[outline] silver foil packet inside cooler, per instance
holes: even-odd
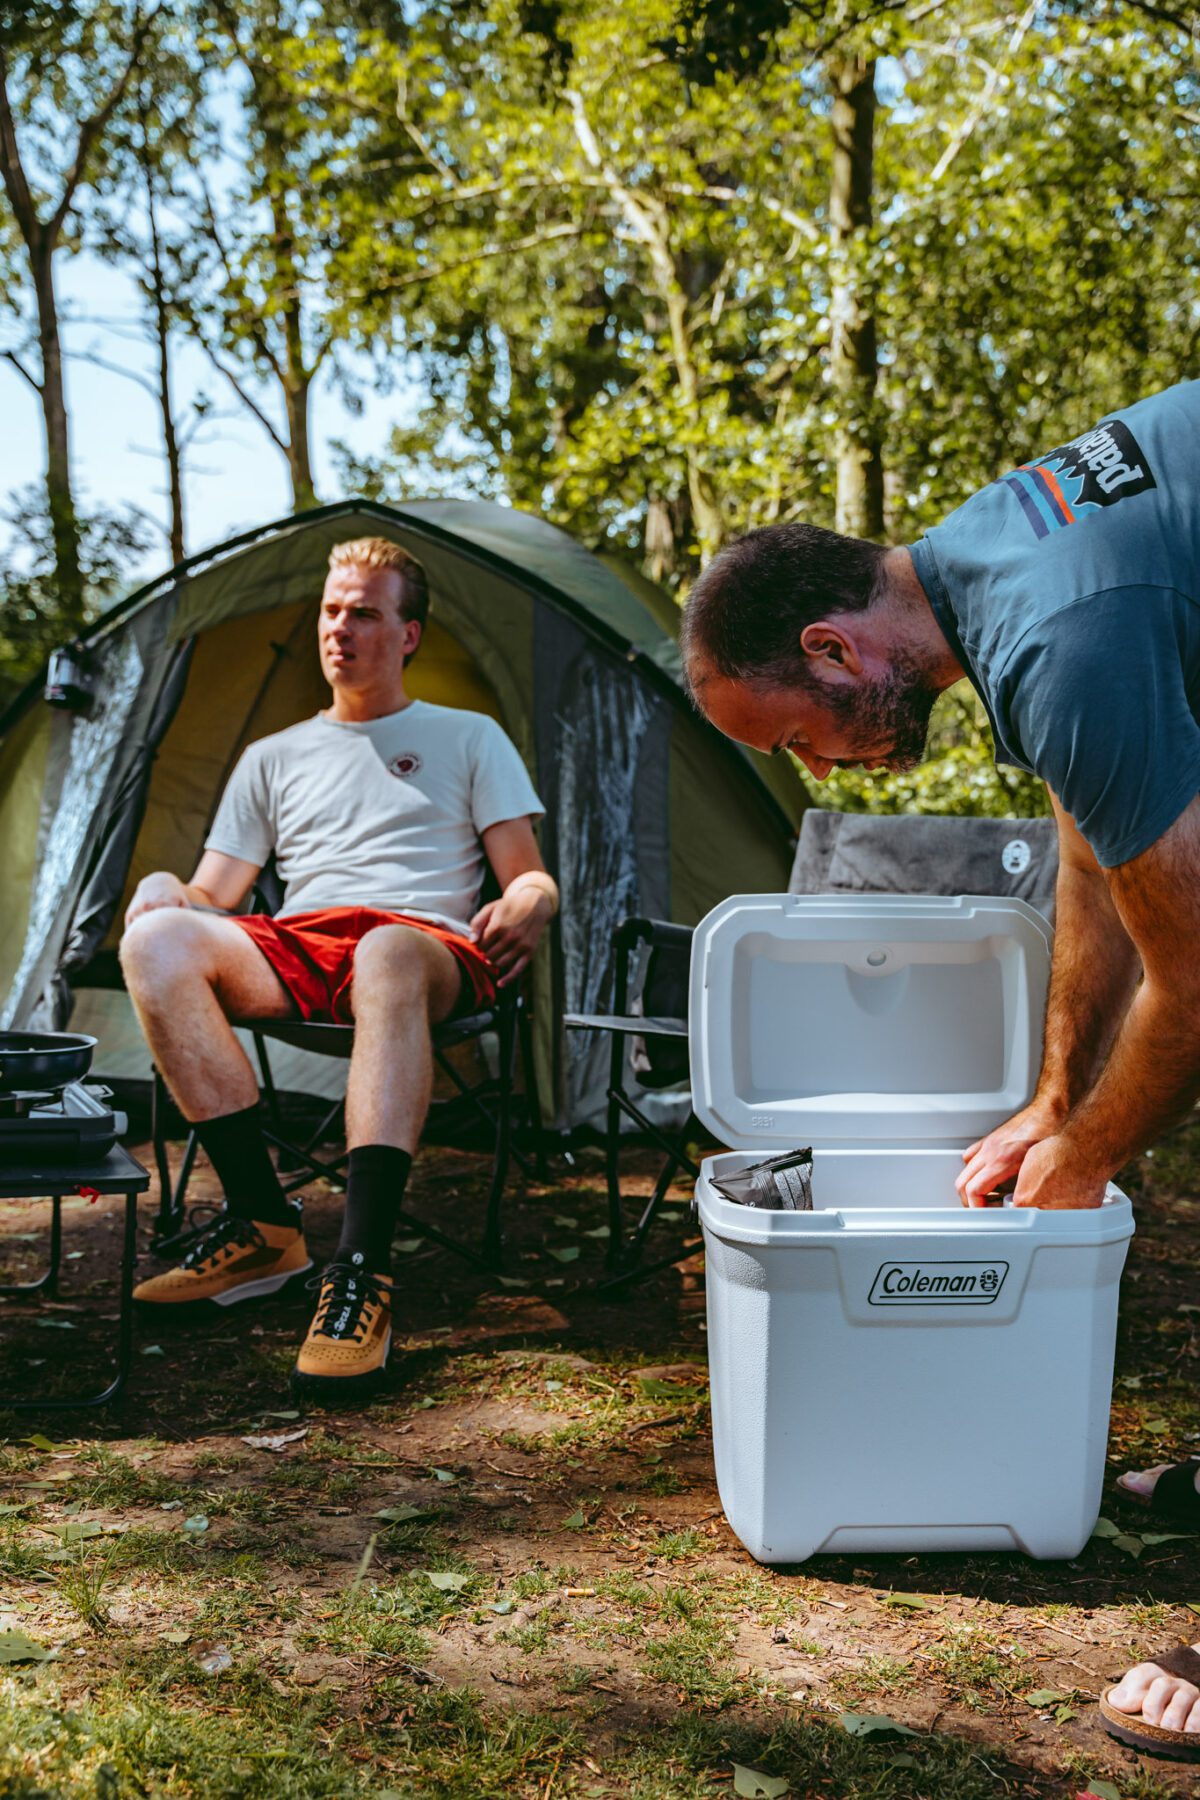
[[[813,1153],[811,1148],[804,1148],[710,1179],[713,1187],[724,1197],[737,1204],[764,1210],[809,1211],[813,1209],[812,1192]]]

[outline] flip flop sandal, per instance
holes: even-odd
[[[1193,1460],[1169,1467],[1158,1479],[1150,1497],[1140,1496],[1118,1484],[1117,1492],[1123,1500],[1159,1521],[1186,1526],[1193,1530],[1200,1530],[1200,1494],[1194,1486],[1198,1463]]]
[[[1098,1703],[1105,1729],[1115,1738],[1141,1751],[1178,1760],[1200,1762],[1200,1733],[1166,1729],[1142,1720],[1140,1715],[1123,1712],[1109,1704],[1108,1694],[1116,1690],[1111,1689],[1100,1697]],[[1200,1688],[1200,1655],[1187,1644],[1180,1645],[1163,1653],[1146,1658],[1164,1673],[1176,1675]]]

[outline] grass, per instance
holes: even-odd
[[[732,1800],[735,1763],[789,1782],[789,1800],[1064,1800],[1094,1780],[1115,1782],[1123,1800],[1176,1800],[1193,1790],[1188,1773],[1133,1760],[1098,1734],[1088,1701],[1108,1669],[1200,1624],[1184,1603],[1200,1593],[1200,1559],[1190,1538],[1155,1546],[1140,1561],[1097,1543],[1071,1565],[1033,1564],[1018,1556],[816,1558],[799,1569],[761,1568],[742,1553],[721,1518],[714,1486],[699,1311],[672,1273],[617,1308],[555,1289],[551,1302],[568,1324],[536,1324],[545,1302],[514,1289],[485,1300],[493,1336],[470,1339],[477,1293],[437,1255],[409,1283],[414,1341],[454,1326],[455,1340],[405,1354],[396,1388],[373,1408],[310,1418],[307,1437],[278,1457],[249,1450],[242,1433],[293,1427],[278,1374],[291,1365],[286,1309],[263,1317],[265,1344],[244,1319],[142,1365],[125,1409],[79,1427],[53,1420],[40,1447],[20,1421],[0,1449],[2,1621],[55,1653],[52,1660],[0,1668],[0,1800],[500,1800]],[[1150,1164],[1123,1317],[1112,1457],[1191,1445],[1200,1350],[1189,1351],[1193,1277]],[[584,1176],[543,1203],[585,1232],[603,1221],[603,1188]],[[915,1727],[916,1738],[853,1737],[838,1723],[843,1713],[886,1713]],[[1064,1707],[1025,1705],[1039,1687],[1075,1696]],[[92,1521],[107,1535],[72,1542],[63,1527]],[[209,1529],[188,1535],[183,1520],[199,1513]],[[201,1666],[217,1645],[229,1666]],[[441,1199],[430,1177],[418,1205]]]

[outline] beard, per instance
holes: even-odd
[[[913,660],[899,656],[884,674],[860,681],[853,690],[820,688],[820,700],[836,724],[848,732],[854,753],[835,764],[842,768],[854,768],[865,762],[879,762],[892,773],[906,773],[917,767],[924,758],[932,710],[940,690],[930,685]]]

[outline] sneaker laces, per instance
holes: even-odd
[[[229,1213],[224,1213],[199,1230],[180,1266],[191,1270],[224,1252],[229,1256],[237,1249],[257,1247],[266,1248],[266,1241],[254,1221]]]
[[[361,1265],[347,1260],[335,1260],[305,1285],[311,1291],[319,1291],[320,1299],[312,1331],[338,1341],[360,1342],[369,1323],[363,1315],[368,1306],[389,1306],[393,1284],[385,1278],[366,1273]]]

